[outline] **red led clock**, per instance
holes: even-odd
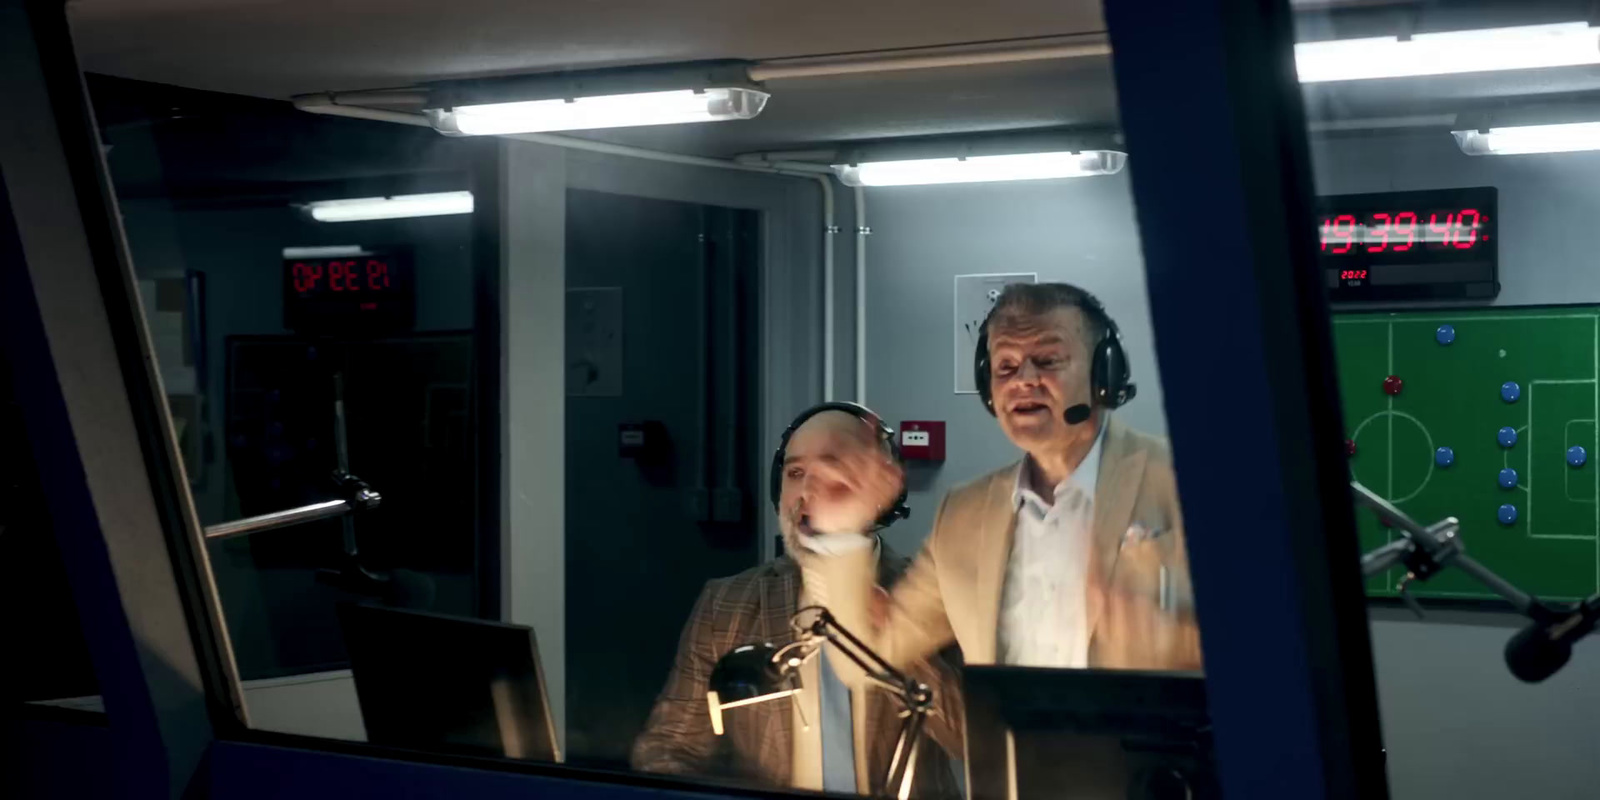
[[[1342,195],[1319,198],[1317,221],[1320,260],[1333,301],[1488,299],[1499,294],[1498,269],[1497,190],[1491,186],[1460,189]]]
[[[283,259],[283,277],[284,327],[302,333],[339,335],[350,334],[387,334],[406,330],[413,326],[415,305],[414,280],[409,250],[402,248],[361,250],[357,253],[327,257]]]

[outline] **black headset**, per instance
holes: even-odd
[[[781,434],[779,443],[772,460],[769,481],[770,500],[775,512],[782,514],[780,502],[787,445],[796,431],[807,421],[818,414],[830,411],[844,412],[873,425],[879,442],[886,443],[895,463],[904,466],[894,429],[890,427],[875,413],[864,406],[850,402],[824,402],[801,412]],[[891,506],[876,520],[874,530],[882,530],[896,521],[910,516],[910,508],[906,505],[908,489],[903,485],[899,495]]]
[[[1088,292],[1071,286],[1077,296],[1073,304],[1082,310],[1092,323],[1098,324],[1103,333],[1091,350],[1090,376],[1092,401],[1096,405],[1111,409],[1122,406],[1135,397],[1137,388],[1131,381],[1131,369],[1121,342],[1119,329],[1100,301]],[[991,368],[988,345],[988,324],[994,313],[992,308],[981,326],[974,356],[974,379],[980,399],[990,414],[995,414],[991,385]]]

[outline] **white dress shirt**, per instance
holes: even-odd
[[[1100,466],[1104,426],[1098,431],[1090,451],[1072,474],[1054,488],[1054,504],[1047,504],[1030,484],[1031,462],[1025,459],[1012,495],[1016,524],[1002,595],[997,645],[1000,662],[1007,665],[1064,668],[1087,667],[1089,638],[1086,586],[1090,559],[1094,496]]]

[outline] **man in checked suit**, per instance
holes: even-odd
[[[733,576],[708,582],[683,632],[674,666],[632,753],[632,768],[649,772],[742,779],[766,786],[878,795],[899,733],[899,701],[878,687],[849,690],[835,675],[836,660],[820,653],[804,665],[798,702],[771,701],[725,711],[726,736],[713,733],[707,703],[708,679],[719,657],[738,646],[759,641],[783,645],[796,639],[789,622],[801,607],[826,604],[827,599],[811,589],[806,566],[827,534],[860,538],[871,551],[879,584],[893,584],[909,562],[885,548],[873,531],[903,510],[903,470],[894,455],[891,432],[866,408],[847,404],[825,404],[802,413],[791,426],[772,468],[782,473],[774,499],[787,551],[801,556],[798,562],[788,555]],[[927,729],[934,740],[921,746],[913,797],[954,798],[960,796],[944,748],[961,747],[959,681],[950,667],[936,657],[910,663],[907,673],[934,688],[936,707]]]

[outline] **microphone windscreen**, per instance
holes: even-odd
[[[1083,423],[1090,417],[1091,411],[1091,407],[1087,404],[1078,404],[1068,408],[1064,414],[1064,421],[1071,425],[1075,425]]]
[[[1535,623],[1526,627],[1513,636],[1508,642],[1505,649],[1505,659],[1508,667],[1514,676],[1527,683],[1539,683],[1550,677],[1568,662],[1571,656],[1571,643],[1553,641],[1548,626]]]

